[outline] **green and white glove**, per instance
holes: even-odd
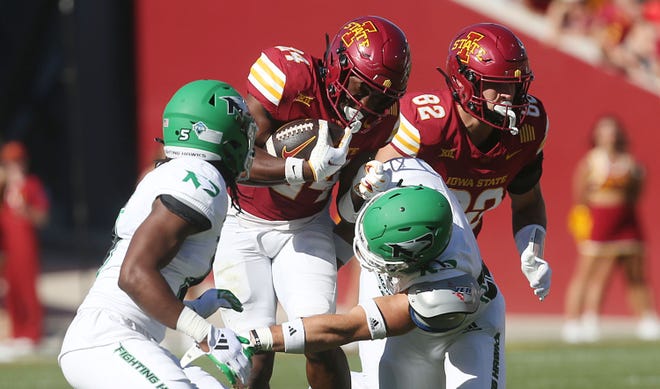
[[[231,330],[227,328],[218,328],[211,325],[207,337],[207,343],[209,348],[209,352],[204,352],[196,342],[183,356],[180,361],[181,367],[184,368],[192,362],[203,355],[206,355],[227,378],[229,382],[233,385],[240,383],[244,385],[247,383],[252,365],[251,359],[255,349],[249,345],[249,340],[236,334]]]

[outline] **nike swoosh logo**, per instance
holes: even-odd
[[[523,150],[519,149],[511,153],[506,154],[505,159],[508,160],[515,156],[516,155]]]
[[[283,147],[282,152],[282,158],[285,158],[292,157],[298,154],[316,139],[316,135],[296,147],[292,150],[288,152],[286,145]]]

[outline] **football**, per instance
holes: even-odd
[[[319,129],[323,126],[327,126],[334,146],[337,147],[344,133],[344,129],[338,125],[328,121],[320,119],[300,119],[289,122],[283,125],[274,132],[267,140],[265,145],[267,151],[270,155],[282,158],[295,157],[297,158],[308,159],[317,141],[319,133]]]

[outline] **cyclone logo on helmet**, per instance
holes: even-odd
[[[378,30],[372,21],[368,20],[363,23],[353,22],[349,23],[343,28],[348,31],[341,35],[341,39],[343,43],[346,47],[350,47],[353,43],[357,41],[359,45],[365,47],[369,47],[370,45],[369,36],[368,38],[369,33],[374,33],[378,31]]]
[[[470,31],[465,38],[456,39],[454,42],[451,50],[455,52],[459,59],[464,63],[469,63],[470,57],[474,56],[478,60],[484,62],[487,52],[478,42],[484,38],[484,35],[477,32]]]

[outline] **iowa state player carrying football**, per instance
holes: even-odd
[[[515,242],[521,256],[521,268],[535,294],[542,300],[549,294],[551,270],[543,256],[546,221],[545,205],[539,181],[542,173],[543,149],[548,129],[548,117],[540,100],[528,94],[533,75],[523,43],[507,28],[496,24],[483,23],[468,26],[460,31],[450,43],[445,71],[440,70],[446,78],[448,87],[422,92],[409,92],[400,101],[400,126],[391,143],[378,152],[376,159],[383,162],[395,157],[417,157],[426,161],[441,175],[461,204],[476,236],[480,230],[484,213],[499,206],[508,191],[511,200],[513,229]],[[382,345],[372,342],[360,342],[360,351],[363,370],[370,379],[377,377]],[[373,276],[366,272],[361,272],[360,299],[373,297],[379,291]]]
[[[281,303],[289,319],[334,312],[335,306],[337,262],[333,231],[334,224],[329,214],[329,202],[333,185],[340,180],[339,195],[349,191],[356,171],[390,140],[398,125],[398,99],[405,93],[411,65],[408,42],[403,32],[389,20],[375,16],[363,16],[345,23],[328,46],[324,58],[317,58],[292,47],[278,46],[264,50],[249,71],[247,104],[258,126],[256,154],[250,176],[252,182],[271,186],[240,186],[240,202],[244,212],[227,216],[214,266],[215,283],[234,291],[243,304],[244,311],[238,316],[226,311],[221,315],[225,324],[238,332],[275,324],[277,300]],[[308,160],[290,154],[285,158],[270,156],[264,148],[266,141],[283,124],[301,118],[325,119],[348,129],[342,143],[336,147],[321,132]],[[350,380],[347,362],[341,348],[327,352],[307,354],[307,379],[313,388],[340,388],[349,386]],[[266,388],[273,369],[273,353],[255,355],[249,387]],[[373,175],[356,184],[368,192]]]

